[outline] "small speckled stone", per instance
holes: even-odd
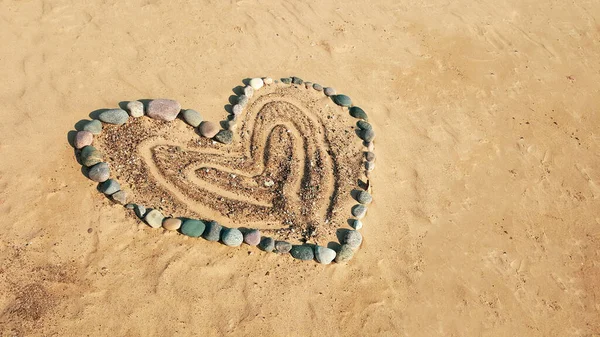
[[[203,120],[203,119],[199,112],[196,111],[192,109],[187,109],[182,112],[182,116],[185,122],[190,125],[194,127],[198,127]]]
[[[116,180],[112,179],[109,179],[99,185],[99,188],[101,192],[107,195],[111,195],[115,193],[120,190],[120,185]]]
[[[352,259],[352,258],[354,254],[354,250],[349,246],[345,244],[342,244],[338,252],[335,259],[336,263],[340,263],[347,262]]]
[[[258,90],[262,88],[264,84],[264,83],[263,79],[259,78],[253,78],[249,81],[249,85],[255,90]]]
[[[363,205],[359,204],[353,206],[351,212],[352,215],[357,218],[360,219],[364,217],[366,213],[367,209],[367,207]]]
[[[375,163],[373,162],[365,162],[365,169],[368,171],[373,171],[375,167]]]
[[[314,259],[314,253],[312,247],[311,247],[307,245],[295,245],[291,248],[290,253],[294,258],[305,261]]]
[[[263,78],[263,80],[264,84],[269,85],[273,83],[273,79],[270,77],[267,77]]]
[[[258,245],[260,249],[266,252],[272,252],[274,248],[275,242],[276,241],[272,238],[268,237],[263,237]]]
[[[127,112],[121,109],[113,109],[102,112],[97,118],[103,122],[110,124],[121,125],[127,122],[129,116]]]
[[[239,116],[243,111],[243,106],[239,104],[237,104],[233,106],[232,111],[235,116]]]
[[[255,246],[259,244],[261,240],[261,234],[259,230],[255,229],[249,231],[244,234],[244,242],[247,244],[251,246]]]
[[[102,162],[102,153],[94,147],[92,146],[86,146],[81,150],[80,157],[81,161],[84,166],[89,167],[97,164],[101,162]]]
[[[206,224],[202,221],[194,219],[187,219],[182,222],[180,229],[181,233],[187,236],[194,237],[199,237],[205,234]],[[216,233],[216,240],[209,240],[212,241],[217,241],[220,233]]]
[[[375,137],[375,133],[373,129],[363,129],[365,130],[361,130],[359,134],[360,138],[364,140],[366,142],[371,142],[373,141]]]
[[[126,107],[129,112],[130,116],[135,118],[142,117],[144,114],[144,107],[142,102],[138,101],[131,101],[127,103]]]
[[[354,249],[358,248],[361,244],[363,239],[361,233],[355,230],[351,230],[346,232],[343,239],[343,243],[347,245],[351,248]]]
[[[368,142],[366,145],[366,146],[368,150],[368,151],[373,152],[374,150],[374,143],[372,142]]]
[[[150,118],[166,121],[173,121],[181,111],[181,107],[180,103],[174,100],[166,99],[156,99],[152,100],[148,103],[147,116],[152,117]]]
[[[223,228],[220,224],[215,221],[211,221],[206,225],[206,229],[204,232],[203,236],[206,240],[211,241],[219,241],[221,233],[221,232]]]
[[[323,89],[323,88],[320,84],[316,83],[314,83],[312,87],[313,87],[314,90],[318,91],[322,91]]]
[[[246,106],[248,104],[249,100],[249,98],[245,95],[240,95],[238,98],[238,102],[236,103],[242,107],[242,108]]]
[[[362,228],[363,227],[363,223],[359,220],[357,219],[352,222],[351,227],[356,230],[358,230]]]
[[[91,132],[93,135],[97,135],[101,133],[102,129],[102,124],[99,120],[95,119],[88,122],[83,126],[83,130]]]
[[[204,137],[209,138],[213,138],[219,131],[219,125],[213,122],[207,121],[202,121],[198,128],[199,133]]]
[[[285,84],[291,84],[292,79],[290,78],[281,78],[281,82]]]
[[[126,204],[127,200],[127,192],[122,190],[120,190],[111,195],[112,200],[119,204],[123,205]]]
[[[359,191],[356,198],[359,203],[364,204],[370,204],[372,201],[373,200],[371,195],[366,191]]]
[[[365,159],[370,162],[371,162],[375,160],[375,153],[373,152],[365,152]]]
[[[91,132],[87,131],[78,131],[76,134],[75,138],[74,143],[76,149],[80,149],[86,146],[88,146],[92,144],[93,140],[93,135]]]
[[[349,109],[349,114],[353,117],[359,119],[368,120],[368,117],[364,110],[359,107],[355,106],[354,106]]]
[[[136,215],[137,216],[141,219],[143,219],[146,213],[146,207],[142,205],[136,205],[138,204],[134,205],[134,211]]]
[[[240,246],[243,241],[243,235],[239,229],[235,228],[226,228],[222,230],[221,237],[221,241],[226,245],[231,247],[235,247]]]
[[[292,77],[291,80],[293,84],[301,85],[303,82],[303,80],[301,78],[297,77]]]
[[[168,230],[175,231],[179,229],[180,228],[182,224],[182,220],[177,218],[168,218],[164,219],[162,224],[163,228],[164,228]]]
[[[93,181],[98,182],[103,182],[110,178],[110,169],[108,164],[104,162],[101,162],[91,167],[88,173],[89,178]]]
[[[150,227],[154,228],[158,228],[162,226],[162,221],[163,223],[164,215],[158,210],[154,209],[150,211],[144,216],[144,220]]]
[[[331,96],[332,99],[334,103],[340,106],[346,107],[350,107],[352,104],[351,98],[346,95],[340,94],[339,95],[335,95]]]
[[[336,252],[332,249],[326,247],[320,246],[316,246],[314,250],[315,256],[315,258],[319,263],[324,264],[329,264],[333,261],[336,256]]]
[[[254,88],[250,86],[245,86],[243,90],[244,91],[244,95],[248,97],[248,98],[252,98],[254,94]]]
[[[306,90],[307,89],[308,89],[312,87],[313,83],[311,82],[304,82]]]
[[[336,94],[336,90],[333,88],[329,87],[325,87],[324,90],[325,95],[328,96],[332,96]]]
[[[356,124],[359,129],[363,130],[372,129],[372,125],[369,123],[363,120],[358,120]]]
[[[289,253],[292,248],[292,244],[286,241],[276,241],[275,244],[275,252],[282,254],[286,254]]]
[[[219,142],[224,144],[228,144],[232,143],[233,139],[233,132],[230,130],[221,130],[215,135],[213,139]]]

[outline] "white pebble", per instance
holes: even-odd
[[[256,90],[257,90],[263,87],[264,83],[262,79],[260,78],[252,78],[249,83],[252,88]]]
[[[267,77],[263,78],[263,80],[264,84],[269,85],[273,83],[273,79],[269,77]]]

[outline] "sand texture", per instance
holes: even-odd
[[[0,1],[0,274],[0,336],[600,336],[600,3],[592,1],[344,1],[185,1]],[[338,89],[366,111],[376,132],[376,168],[370,178],[374,200],[364,221],[362,246],[351,262],[326,266],[245,247],[232,248],[149,227],[97,191],[95,184],[84,176],[70,142],[80,121],[97,116],[99,109],[117,108],[122,101],[167,97],[201,113],[205,120],[222,122],[243,79],[257,76],[298,77]],[[203,216],[259,228],[291,241],[329,242],[344,224],[353,203],[349,195],[359,174],[361,144],[353,133],[354,121],[321,94],[265,88],[251,103],[235,142],[227,148],[200,138],[179,119],[168,123],[140,119],[119,127],[132,131],[124,136],[107,127],[94,143],[113,156],[109,161],[133,196],[163,203],[164,212]],[[264,179],[274,179],[273,189],[261,188]]]

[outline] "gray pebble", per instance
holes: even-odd
[[[324,87],[324,92],[326,96],[332,96],[336,94],[336,90],[335,89],[330,87],[326,87],[325,89]]]
[[[350,107],[352,104],[352,102],[349,96],[341,94],[337,94],[339,95],[335,95],[331,96],[332,99],[334,103],[340,106],[346,107]]]
[[[351,248],[354,249],[358,248],[361,244],[363,239],[361,233],[355,230],[351,230],[351,231],[346,232],[343,239],[343,243],[347,245]]]
[[[101,162],[102,162],[103,158],[102,153],[94,147],[92,146],[86,146],[81,150],[80,157],[81,161],[84,166],[88,167],[93,166]]]
[[[314,250],[315,256],[315,258],[319,263],[324,264],[329,264],[333,261],[336,256],[336,252],[332,249],[326,247],[320,246],[316,246]]]
[[[245,86],[243,90],[244,91],[244,95],[248,97],[248,98],[252,98],[254,94],[254,88],[250,86]]]
[[[243,107],[244,107],[248,104],[249,100],[249,99],[246,95],[242,95],[238,97],[238,101],[237,104]]]
[[[349,114],[353,117],[359,119],[369,120],[364,110],[359,107],[355,106],[354,106],[349,109]]]
[[[371,203],[373,199],[371,195],[366,191],[359,191],[356,198],[359,203],[364,204],[369,204]]]
[[[135,118],[144,116],[144,106],[142,102],[138,101],[131,101],[127,103],[126,108],[128,109],[130,116]]]
[[[228,144],[232,143],[233,137],[233,132],[230,130],[220,130],[213,138],[213,139],[219,142],[224,144]]]
[[[365,161],[365,169],[368,171],[373,171],[375,167],[375,163],[371,161],[372,162],[367,161],[366,163]]]
[[[126,204],[127,198],[127,194],[125,191],[121,190],[120,190],[111,195],[112,200],[122,205]]]
[[[293,77],[292,76],[291,81],[293,84],[301,85],[303,82],[303,80],[301,78],[297,77]]]
[[[367,209],[367,207],[363,205],[359,204],[353,206],[351,212],[352,215],[357,218],[360,219],[364,217],[366,213]]]
[[[352,259],[354,252],[352,248],[345,244],[342,244],[337,254],[335,260],[338,264],[339,263],[347,262]]]
[[[115,193],[120,190],[120,185],[116,180],[112,179],[109,179],[99,185],[99,188],[101,192],[107,195],[111,195]]]
[[[93,181],[98,182],[103,182],[110,178],[110,169],[108,164],[104,162],[101,162],[91,167],[88,173],[89,178]]]
[[[291,84],[292,79],[290,78],[281,78],[281,82],[285,84]]]
[[[206,228],[203,235],[204,238],[209,241],[219,241],[221,232],[223,228],[220,224],[215,221],[211,221],[207,223]]]
[[[369,162],[371,162],[375,160],[375,154],[376,153],[368,151],[370,152],[365,152],[365,159]]]
[[[235,228],[226,228],[222,230],[221,237],[221,241],[226,245],[231,247],[235,247],[240,246],[243,241],[243,235],[239,229]]]
[[[97,118],[103,122],[111,124],[120,125],[126,123],[129,117],[128,113],[125,111],[121,109],[113,109],[102,112]]]
[[[323,89],[323,88],[320,84],[316,83],[314,83],[312,87],[313,87],[314,90],[318,91],[322,91]]]
[[[239,104],[237,104],[233,106],[232,111],[233,115],[238,116],[243,112],[243,106]]]
[[[314,253],[312,247],[307,245],[294,245],[290,251],[290,253],[294,258],[305,261],[314,259]]]
[[[359,136],[362,139],[366,142],[370,142],[374,140],[375,136],[375,133],[373,129],[366,129],[360,131]]]
[[[144,220],[150,227],[155,228],[160,228],[164,219],[164,215],[158,210],[154,209],[150,211],[144,216]]]
[[[284,254],[289,253],[292,248],[292,244],[286,241],[276,241],[275,244],[275,252],[282,254]]]
[[[182,112],[182,116],[185,122],[190,125],[194,127],[198,127],[203,120],[203,119],[199,112],[196,111],[192,109],[187,109]]]
[[[363,120],[358,120],[356,124],[359,129],[363,130],[372,129],[372,125],[369,123]]]
[[[272,252],[274,249],[275,241],[273,238],[267,237],[263,237],[258,245],[260,249],[266,252]]]
[[[363,222],[362,224],[361,220],[356,219],[352,222],[351,226],[353,229],[358,230],[362,228],[363,226]]]
[[[97,135],[101,133],[102,129],[102,124],[99,120],[95,119],[88,122],[83,126],[83,130],[91,132],[93,135]]]

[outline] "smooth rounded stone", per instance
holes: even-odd
[[[235,228],[225,228],[224,230],[223,228],[221,235],[221,239],[222,243],[228,246],[232,247],[236,247],[241,245],[243,241],[243,235],[239,229]]]
[[[149,101],[146,114],[151,118],[166,121],[173,121],[181,111],[181,107],[180,103],[174,100],[168,99],[156,99]]]
[[[333,88],[329,87],[325,87],[324,90],[324,94],[327,96],[332,96],[336,94],[336,90]]]
[[[111,195],[119,191],[120,189],[120,185],[116,180],[112,179],[108,179],[100,184],[99,188],[101,192],[107,195]]]
[[[174,231],[178,230],[181,226],[182,224],[182,220],[177,218],[165,218],[162,223],[163,228],[164,228],[168,230]]]
[[[359,219],[363,218],[365,216],[367,209],[367,207],[361,204],[356,204],[358,205],[353,206],[351,210],[351,214],[355,217]]]
[[[206,225],[206,229],[204,232],[203,236],[206,240],[211,241],[215,241],[213,242],[219,241],[221,233],[221,232],[223,228],[220,224],[215,221],[211,221]]]
[[[292,248],[292,244],[286,241],[276,241],[275,244],[275,252],[282,254],[284,254],[289,253]]]
[[[254,88],[250,86],[245,86],[243,90],[244,91],[244,95],[248,97],[248,98],[252,98],[254,94]]]
[[[341,94],[337,95],[331,96],[334,103],[335,103],[340,106],[349,107],[353,104],[352,103],[351,98],[346,95]]]
[[[314,253],[312,247],[307,245],[295,245],[291,247],[290,253],[294,258],[305,261],[314,259]]]
[[[138,218],[143,219],[145,215],[147,210],[145,206],[141,205],[134,204],[134,208],[133,208],[135,213]]]
[[[101,162],[91,167],[88,173],[88,177],[93,181],[98,182],[103,182],[110,178],[110,170],[109,165],[105,162]]]
[[[260,242],[258,246],[260,249],[266,252],[272,252],[274,249],[275,244],[275,240],[273,238],[267,237],[263,237]]]
[[[116,192],[111,195],[112,200],[122,205],[126,204],[127,200],[127,192],[122,190]]]
[[[155,228],[160,228],[162,225],[162,221],[163,223],[164,216],[159,210],[155,209],[152,209],[154,210],[150,210],[144,217],[144,220],[150,227]]]
[[[336,254],[335,250],[326,247],[320,246],[316,246],[314,250],[315,256],[315,258],[319,263],[324,264],[329,264],[333,261],[336,256]]]
[[[370,152],[365,152],[365,159],[369,162],[371,162],[375,160],[375,154],[376,153],[368,151]]]
[[[373,129],[364,129],[366,130],[361,130],[360,134],[359,132],[359,137],[365,141],[366,142],[371,142],[373,141],[375,137],[375,133]]]
[[[102,153],[94,147],[92,146],[87,146],[82,149],[81,150],[80,157],[81,161],[84,166],[89,167],[97,164],[101,162],[102,162]]]
[[[248,96],[244,95],[240,95],[238,98],[238,100],[237,104],[241,106],[242,108],[246,106],[248,104],[249,100]]]
[[[203,119],[199,112],[196,111],[192,109],[187,109],[182,112],[182,116],[185,122],[190,125],[194,127],[198,127],[203,120]]]
[[[93,135],[97,135],[101,133],[102,129],[102,125],[101,121],[95,119],[88,122],[83,126],[82,130],[91,132]]]
[[[258,90],[262,88],[264,84],[264,83],[263,79],[259,78],[252,78],[249,82],[250,88],[251,86],[254,90]]]
[[[312,87],[313,83],[311,82],[304,82],[306,90],[307,89],[308,89]]]
[[[356,124],[359,129],[364,130],[372,129],[372,125],[369,123],[363,120],[358,120]]]
[[[127,122],[129,116],[127,112],[121,109],[111,109],[100,113],[99,117],[97,118],[103,122],[110,124],[121,125]]]
[[[273,79],[270,77],[267,77],[263,78],[263,80],[264,84],[269,85],[273,83]]]
[[[374,143],[372,142],[368,142],[366,145],[366,146],[368,150],[368,151],[373,152],[374,150]]]
[[[365,169],[368,171],[373,171],[375,167],[375,163],[373,162],[367,162],[369,161],[365,162]]]
[[[232,131],[236,129],[237,127],[237,121],[235,120],[230,120],[225,123],[225,128]]]
[[[314,83],[312,87],[313,87],[314,90],[319,91],[323,91],[323,89],[322,85],[318,84],[319,83]]]
[[[135,118],[142,117],[144,114],[144,106],[142,102],[138,101],[131,101],[127,103],[126,107],[129,112],[130,116]]]
[[[213,138],[213,139],[219,142],[224,144],[228,144],[232,143],[233,139],[233,132],[230,130],[220,130]]]
[[[364,204],[369,204],[371,203],[373,199],[371,195],[366,191],[359,191],[356,198],[359,203]]]
[[[204,137],[209,138],[213,138],[219,132],[220,128],[218,124],[210,121],[202,121],[198,128],[199,133]]]
[[[347,261],[351,260],[354,254],[354,250],[349,246],[346,244],[342,244],[335,258],[335,262],[338,263],[349,262]]]
[[[353,117],[359,119],[368,120],[368,117],[364,110],[359,107],[355,106],[354,106],[349,109],[349,114]]]
[[[291,80],[293,84],[295,84],[299,85],[303,84],[303,80],[301,78],[297,77],[292,77]]]
[[[291,84],[292,80],[291,78],[281,78],[281,82],[285,84]]]
[[[88,146],[92,144],[93,140],[93,135],[91,132],[87,131],[78,131],[76,134],[75,138],[74,143],[76,149],[80,149],[86,146]]]
[[[194,219],[187,219],[182,222],[180,229],[181,233],[187,236],[194,237],[199,237],[207,233],[206,229],[207,225],[202,221]],[[208,241],[218,241],[221,229],[219,224],[218,232],[216,232],[216,239],[214,239],[214,234],[210,236],[211,240]]]
[[[350,248],[354,249],[359,248],[361,244],[363,239],[361,233],[355,230],[351,230],[351,231],[346,232],[343,238],[343,243],[349,246]]]
[[[353,229],[358,230],[362,228],[363,226],[363,225],[362,221],[361,221],[357,219],[352,222],[351,226]]]
[[[261,240],[261,235],[260,231],[256,229],[252,229],[244,234],[244,242],[249,245],[251,246],[255,246],[259,244]]]
[[[237,104],[233,106],[232,111],[235,116],[239,116],[243,111],[243,106],[239,104]]]

